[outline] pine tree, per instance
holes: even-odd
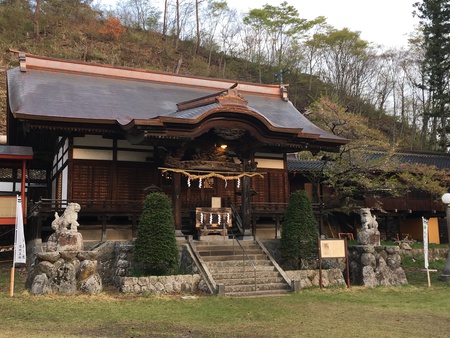
[[[145,198],[143,212],[140,219],[134,254],[134,261],[137,272],[141,274],[160,275],[165,275],[173,273],[178,265],[178,257],[179,253],[176,241],[174,229],[171,203],[168,197],[161,193],[151,193]]]
[[[423,67],[426,77],[426,89],[431,92],[432,101],[431,106],[431,112],[429,117],[424,117],[424,120],[432,119],[433,129],[432,134],[439,133],[439,147],[442,151],[446,151],[449,145],[448,136],[450,129],[448,122],[450,116],[448,107],[450,103],[450,93],[449,89],[450,75],[450,0],[425,0],[420,3],[418,2],[414,5],[419,11],[414,13],[419,17],[424,39],[424,43],[425,57],[423,63]]]
[[[301,190],[291,193],[289,204],[286,211],[284,221],[282,225],[281,252],[282,257],[286,263],[290,263],[301,269],[302,260],[305,261],[317,257],[317,245],[318,236],[317,225],[310,200],[306,192]]]

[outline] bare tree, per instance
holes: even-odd
[[[167,30],[167,14],[168,4],[168,0],[165,0],[164,4],[163,19],[163,30],[162,32],[163,38],[166,38]]]
[[[33,17],[34,31],[34,39],[39,39],[39,30],[40,32],[39,25],[39,15],[41,8],[41,1],[43,0],[36,0],[36,5]]]
[[[200,30],[199,13],[199,0],[197,0],[195,1],[196,15],[196,33],[197,38],[195,52],[193,53],[197,54],[200,47]]]
[[[179,43],[180,37],[181,28],[180,23],[180,4],[179,0],[176,0],[176,36],[175,49],[178,50]]]
[[[124,1],[118,1],[116,9],[117,15],[121,20],[124,25],[130,27],[144,30],[148,30],[151,22],[157,21],[157,18],[160,16],[160,12],[155,8],[151,4],[149,0],[126,0]]]

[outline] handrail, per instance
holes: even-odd
[[[218,288],[213,278],[206,265],[203,261],[200,254],[199,254],[192,241],[192,236],[188,236],[187,241],[188,244],[187,248],[190,254],[193,259],[195,264],[199,270],[200,274],[203,278],[208,288],[213,295],[214,291]]]
[[[269,259],[270,260],[272,264],[288,285],[290,285],[292,289],[293,287],[293,285],[291,280],[287,275],[285,272],[278,264],[267,249],[263,244],[258,238],[255,238],[255,241],[260,247]]]
[[[239,245],[243,253],[243,272],[245,272],[245,255],[252,266],[254,271],[254,282],[255,286],[254,290],[256,293],[257,289],[256,268],[256,266],[255,265],[243,247],[240,242],[237,238],[232,232],[231,235],[233,238]],[[233,243],[233,254],[235,254],[234,248],[235,248],[234,244],[234,240]]]
[[[234,203],[231,203],[232,214],[232,218],[238,229],[239,233],[243,235],[245,232],[242,224],[242,220],[240,216]]]

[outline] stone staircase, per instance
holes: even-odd
[[[194,245],[198,258],[211,281],[220,295],[242,297],[272,296],[285,294],[291,291],[290,281],[284,273],[261,244],[252,240],[248,240],[240,241],[241,247],[235,240],[229,239],[222,240],[208,240],[196,241]]]

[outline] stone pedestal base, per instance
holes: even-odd
[[[38,253],[35,266],[29,273],[27,283],[31,294],[37,295],[51,293],[55,293],[74,294],[78,291],[90,294],[98,293],[102,291],[102,281],[97,271],[97,252],[91,251],[54,251],[48,252]]]
[[[401,265],[400,247],[395,246],[356,245],[356,246],[348,247],[349,255],[350,277],[352,285],[362,285],[371,287],[380,286],[402,285],[407,283],[406,275]]]
[[[357,243],[360,245],[371,245],[380,246],[381,242],[380,241],[380,235],[379,231],[365,230],[367,231],[360,231],[357,236]]]
[[[56,232],[51,235],[48,240],[47,245],[47,251],[84,251],[83,245],[83,241],[81,233],[74,231],[69,231],[62,232]]]

